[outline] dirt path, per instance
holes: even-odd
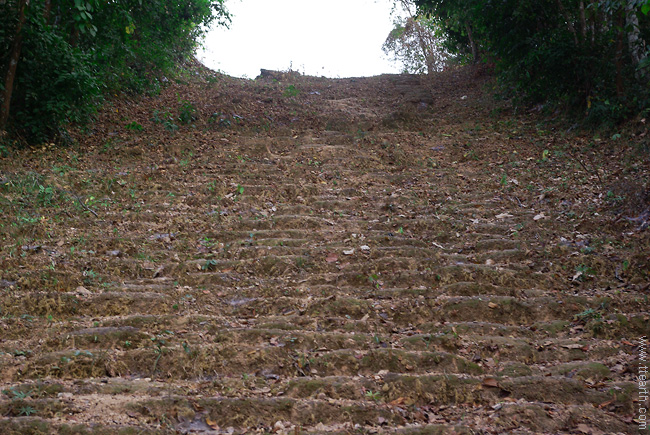
[[[639,338],[650,333],[648,309],[649,242],[643,185],[649,166],[633,149],[588,145],[594,138],[571,137],[548,131],[532,117],[507,117],[483,90],[487,79],[479,72],[464,70],[426,80],[405,76],[333,80],[282,75],[252,82],[199,73],[143,101],[110,104],[78,147],[29,151],[2,161],[2,246],[0,286],[0,433],[377,433],[637,433]]]

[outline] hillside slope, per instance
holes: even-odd
[[[196,70],[155,97],[109,103],[92,126],[76,135],[77,146],[28,150],[0,162],[1,253],[0,258],[0,433],[451,433],[637,434],[640,337],[650,335],[649,308],[648,165],[645,121],[634,124],[617,140],[552,132],[531,113],[516,117],[484,91],[490,79],[482,70],[461,69],[426,78],[396,75],[335,80],[275,72],[252,82]]]

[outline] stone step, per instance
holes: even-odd
[[[84,409],[84,403],[99,400],[100,408],[117,424],[131,422],[139,413],[149,425],[160,423],[159,418],[164,411],[178,430],[186,427],[191,420],[198,429],[197,422],[218,424],[211,416],[222,410],[221,424],[248,429],[247,422],[229,420],[228,416],[256,414],[263,419],[248,424],[264,425],[269,417],[286,415],[274,413],[285,409],[291,413],[288,417],[270,422],[285,421],[296,424],[304,414],[296,409],[327,410],[325,404],[345,413],[347,422],[384,429],[401,425],[396,433],[429,433],[432,428],[450,427],[429,425],[439,419],[452,424],[464,421],[469,424],[490,408],[491,427],[503,430],[523,427],[550,430],[557,428],[567,429],[566,422],[557,422],[556,414],[575,415],[570,427],[574,428],[587,421],[591,426],[614,433],[630,433],[633,424],[621,421],[619,411],[625,412],[630,405],[621,399],[631,388],[630,384],[608,385],[618,391],[617,399],[571,380],[551,378],[524,377],[511,380],[504,378],[461,378],[451,375],[403,375],[383,372],[370,377],[306,377],[289,379],[280,383],[268,378],[218,378],[212,381],[175,386],[146,379],[127,381],[119,379],[100,379],[83,382],[84,394],[71,394],[80,388],[67,381],[63,381],[7,386],[3,389],[10,397],[14,392],[14,402],[7,402],[4,415],[11,415],[19,405],[45,417],[57,409],[77,416],[73,419],[90,425],[97,416]],[[517,397],[538,395],[535,385],[541,388],[552,388],[559,392],[568,388],[575,394],[573,402],[549,404]],[[33,418],[0,419],[0,427],[26,429],[35,419],[40,427],[48,428],[49,421]],[[325,426],[322,420],[300,421],[302,429],[312,432],[326,431],[330,434],[335,426]],[[385,414],[375,420],[370,416],[381,409],[388,410],[390,416],[400,415],[402,420],[387,420]],[[119,407],[109,405],[96,394],[109,395]],[[184,388],[193,390],[192,396],[186,397],[180,393]],[[235,396],[237,391],[246,392],[248,397],[244,400]],[[24,394],[25,399],[16,399],[16,394]],[[354,420],[359,414],[365,421]],[[594,407],[603,397],[607,400]],[[254,407],[255,413],[245,411]]]

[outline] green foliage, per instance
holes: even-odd
[[[23,406],[25,407],[21,407],[18,414],[20,416],[30,416],[37,413],[37,410],[34,408],[30,406]]]
[[[650,107],[650,64],[646,43],[650,37],[650,17],[646,15],[650,8],[647,0],[596,0],[583,2],[575,0],[512,0],[494,1],[472,0],[415,0],[420,12],[439,20],[446,36],[445,47],[461,58],[466,58],[473,44],[483,60],[496,64],[504,88],[513,95],[522,96],[529,102],[544,102],[549,101],[586,112],[590,121],[596,124],[615,123],[634,115]]]
[[[366,390],[365,397],[367,398],[376,401],[380,401],[381,397],[381,392],[378,391],[374,392],[370,390],[368,390],[367,392]]]
[[[129,123],[124,127],[128,130],[135,131],[141,132],[144,129],[142,125],[135,121],[133,121]]]
[[[288,98],[291,97],[295,97],[299,95],[300,91],[295,85],[289,85],[287,87],[283,93],[283,96]]]
[[[8,157],[10,154],[10,149],[12,146],[12,142],[5,138],[0,136],[0,159],[3,158]]]
[[[179,110],[179,121],[183,124],[189,124],[197,119],[197,109],[193,104],[188,101],[182,100]]]
[[[217,261],[213,259],[208,259],[202,266],[202,270],[206,271],[210,270],[214,270],[218,264],[218,262]]]
[[[587,308],[589,309],[586,309],[582,312],[574,316],[574,320],[579,321],[586,321],[594,319],[597,320],[601,319],[602,317],[601,313],[596,310],[592,308]]]
[[[42,15],[31,15],[24,28],[25,35],[15,81],[11,109],[15,127],[29,142],[41,142],[57,134],[59,126],[71,122],[82,122],[88,119],[99,101],[99,83],[92,70],[89,66],[90,56],[67,42],[64,36],[45,24]]]
[[[232,123],[230,119],[228,119],[228,115],[224,114],[220,112],[216,112],[211,115],[208,121],[209,123],[214,124],[221,128],[225,128],[229,127],[233,124]]]
[[[123,0],[115,2],[96,0],[53,0],[49,2],[32,0],[26,9],[26,20],[22,30],[22,47],[14,84],[8,129],[16,136],[34,144],[61,135],[67,124],[87,121],[101,102],[104,96],[121,92],[138,93],[149,90],[157,91],[168,75],[173,74],[177,65],[193,54],[201,37],[211,24],[228,25],[230,17],[224,5],[225,0],[182,0],[171,2],[164,0]],[[15,41],[19,0],[0,2],[0,81],[3,85],[10,53]],[[194,113],[181,106],[180,122],[190,122]]]
[[[172,114],[168,111],[160,111],[156,109],[153,114],[152,121],[163,125],[167,131],[173,132],[178,130],[179,126],[174,123],[175,119]]]

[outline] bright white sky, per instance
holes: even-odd
[[[292,69],[310,75],[332,77],[357,77],[399,72],[399,66],[388,60],[381,47],[392,28],[391,11],[393,0],[228,0],[226,4],[233,17],[230,29],[214,28],[207,34],[203,49],[196,55],[206,66],[233,76],[253,78],[259,75],[260,69],[285,70]]]

